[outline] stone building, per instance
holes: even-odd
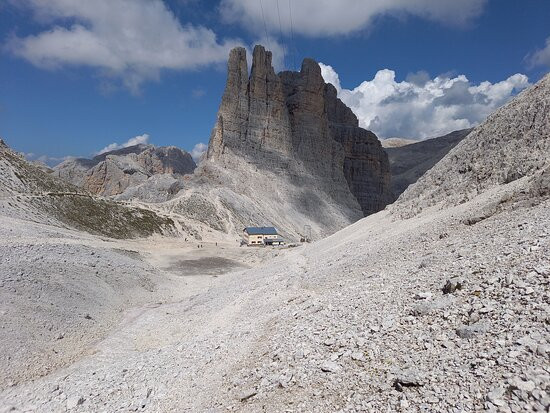
[[[248,227],[243,230],[244,234],[245,240],[248,246],[271,245],[284,245],[284,240],[279,235],[275,227]]]

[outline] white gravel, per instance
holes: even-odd
[[[318,243],[296,249],[257,267],[212,278],[208,285],[195,286],[193,294],[168,303],[145,306],[130,313],[103,341],[88,346],[76,362],[33,381],[5,387],[0,396],[5,411],[62,411],[70,406],[72,411],[275,411],[475,411],[486,408],[503,411],[543,410],[548,408],[549,365],[548,296],[550,221],[548,200],[534,207],[505,211],[470,226],[462,221],[479,207],[472,203],[400,222],[387,212],[378,213]],[[464,279],[463,288],[451,294],[442,294],[446,281],[455,277]],[[463,339],[457,332],[468,325],[472,333]]]

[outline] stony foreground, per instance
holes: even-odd
[[[549,353],[550,201],[535,206],[504,211],[472,225],[467,220],[478,206],[470,203],[446,211],[428,213],[401,222],[387,212],[378,213],[321,242],[294,251],[260,268],[223,275],[191,296],[169,304],[145,307],[136,311],[77,362],[37,380],[2,389],[0,396],[1,411],[148,411],[155,412],[178,411],[480,411],[547,411],[549,404],[550,369],[548,362]]]

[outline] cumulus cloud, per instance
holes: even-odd
[[[264,0],[260,3],[256,0],[222,0],[220,7],[222,18],[228,22],[238,22],[250,30],[261,33],[265,30],[264,21],[268,31],[272,33],[278,33],[281,26],[283,33],[289,33],[291,29],[291,21],[294,32],[309,36],[318,36],[322,37],[346,34],[367,28],[377,16],[390,15],[399,17],[411,15],[453,26],[463,26],[482,13],[487,0],[386,0],[382,1],[364,0],[306,0],[286,2],[279,2],[275,0]]]
[[[206,152],[208,147],[206,144],[202,143],[197,143],[193,148],[190,153],[193,158],[196,162],[200,161],[202,157]]]
[[[228,39],[219,41],[213,31],[202,26],[182,25],[162,0],[22,0],[14,3],[32,10],[34,17],[49,28],[37,34],[23,37],[11,37],[6,46],[10,52],[42,68],[56,68],[66,66],[89,66],[99,69],[104,76],[119,80],[133,92],[139,92],[140,85],[146,80],[157,80],[163,69],[181,70],[193,69],[214,63],[221,63],[226,60],[230,48],[240,45],[239,41]]]
[[[527,56],[527,61],[531,67],[540,66],[550,68],[550,36],[546,41],[545,47],[542,48]]]
[[[373,131],[381,138],[396,137],[424,138],[444,135],[455,130],[472,127],[480,123],[492,112],[505,103],[518,92],[530,85],[526,75],[516,74],[500,82],[492,83],[485,81],[477,85],[473,84],[463,75],[452,77],[443,75],[431,79],[427,73],[421,72],[408,76],[406,81],[396,82],[394,71],[386,69],[378,71],[373,79],[365,81],[353,89],[345,89],[341,87],[338,74],[332,67],[321,63],[322,74],[325,81],[333,84],[337,88],[339,98],[350,107],[358,117],[360,126]]]
[[[143,134],[134,137],[130,139],[123,143],[112,143],[106,146],[102,149],[93,155],[99,155],[103,153],[136,145],[141,144],[148,144],[150,136],[147,134]]]

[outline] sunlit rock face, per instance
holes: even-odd
[[[255,46],[250,76],[248,72],[245,48],[236,48],[231,51],[228,63],[228,75],[226,87],[207,153],[207,161],[229,168],[239,169],[243,162],[278,173],[294,185],[303,186],[341,206],[342,213],[352,221],[360,217],[383,209],[391,199],[389,166],[388,159],[377,138],[373,133],[358,127],[358,120],[351,110],[337,98],[334,86],[324,83],[319,65],[311,59],[305,59],[299,72],[283,72],[276,74],[271,63],[272,55],[261,46]]]
[[[108,152],[96,156],[92,159],[86,159],[80,158],[67,160],[55,167],[52,174],[85,189],[94,194],[112,196],[124,193],[127,189],[136,187],[142,184],[150,178],[157,175],[172,175],[175,179],[194,172],[196,165],[190,154],[174,146],[158,147],[151,145],[140,144]]]

